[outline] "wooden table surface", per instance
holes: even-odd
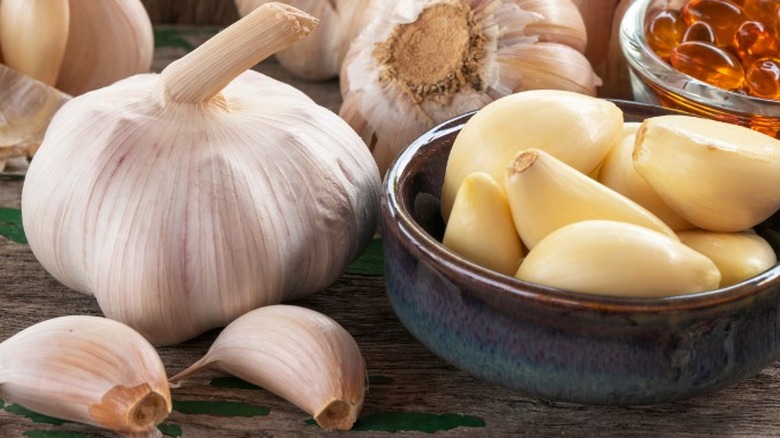
[[[310,416],[274,395],[217,372],[204,372],[186,380],[181,388],[173,389],[174,410],[160,428],[164,436],[205,437],[260,437],[325,436],[386,437],[393,434],[408,437],[582,436],[664,436],[687,437],[710,436],[780,436],[780,364],[774,364],[759,374],[729,388],[685,401],[645,407],[604,407],[575,405],[544,401],[480,381],[440,360],[414,339],[397,320],[386,297],[381,269],[380,242],[376,242],[364,259],[327,290],[294,303],[325,313],[341,323],[355,338],[365,356],[371,383],[355,430],[348,432],[325,432],[309,422]],[[41,268],[26,244],[12,240],[13,232],[23,181],[20,177],[0,177],[0,341],[34,323],[66,314],[101,315],[94,298],[66,289]],[[70,438],[116,436],[108,431],[38,415],[17,405],[0,401],[0,437]],[[204,29],[157,28],[158,52],[154,68],[156,72],[204,38]],[[203,355],[216,337],[216,330],[177,346],[158,349],[169,375],[178,372]],[[324,106],[336,111],[340,102],[336,81],[317,84],[296,81],[288,77],[272,59],[259,64],[257,70],[295,85]]]

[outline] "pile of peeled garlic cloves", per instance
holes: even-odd
[[[262,386],[309,412],[324,429],[350,429],[360,411],[366,389],[365,363],[352,336],[335,321],[314,311],[279,303],[320,291],[338,279],[374,236],[379,215],[380,175],[370,151],[347,123],[294,88],[248,68],[310,33],[318,20],[287,4],[266,3],[157,74],[139,74],[72,98],[57,111],[28,170],[22,190],[22,220],[31,251],[44,268],[67,287],[94,296],[107,319],[93,323],[96,342],[110,343],[101,327],[109,321],[156,347],[178,344],[214,328],[226,327],[203,359],[178,375],[176,381],[209,365]],[[41,404],[36,396],[13,390],[10,381],[21,376],[3,367],[18,343],[11,337],[0,346],[0,397],[58,416],[126,433],[128,428],[111,423],[119,414],[102,410],[99,404],[73,408],[68,397]],[[166,394],[147,417],[145,408],[123,416],[141,415],[144,425],[157,424],[170,410],[170,398]],[[56,379],[78,381],[104,371],[76,363],[84,372],[55,368]],[[134,377],[134,353],[119,375]],[[68,331],[59,334],[82,348],[91,348]],[[134,378],[122,387],[133,388],[141,384]],[[287,341],[297,339],[294,349]]]

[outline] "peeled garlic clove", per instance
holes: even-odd
[[[513,222],[506,196],[500,186],[488,174],[479,172],[467,176],[458,191],[450,217],[447,223],[442,243],[453,251],[482,266],[510,276],[516,272],[523,255],[522,244]]]
[[[381,173],[385,172],[399,152],[425,131],[450,118],[483,107],[496,99],[522,89],[534,87],[539,74],[528,80],[509,64],[524,53],[516,53],[516,47],[537,44],[539,36],[526,31],[527,26],[545,18],[538,13],[522,9],[516,2],[499,0],[403,0],[396,2],[371,2],[365,13],[365,26],[353,42],[345,58],[341,74],[341,94],[347,104],[340,110],[340,116],[349,123],[372,149]],[[592,72],[583,72],[586,78],[566,78],[557,85],[555,79],[547,78],[545,85],[559,87],[586,82],[592,77]],[[564,62],[566,74],[581,72]],[[460,180],[450,193],[453,197]]]
[[[61,66],[69,35],[69,0],[5,0],[0,3],[0,36],[4,61],[9,67],[48,85],[55,85]]]
[[[173,345],[225,324],[253,309],[322,291],[337,280],[372,239],[378,220],[381,181],[374,161],[361,140],[345,122],[295,88],[248,69],[269,55],[306,35],[317,22],[314,18],[285,4],[269,3],[253,11],[156,75],[138,75],[72,99],[57,113],[27,174],[22,193],[22,218],[31,249],[44,268],[68,287],[94,295],[104,314],[132,326],[156,345]]]
[[[58,89],[75,96],[111,84],[120,79],[139,73],[146,73],[150,71],[153,57],[154,41],[151,21],[141,0],[116,0],[108,1],[78,0],[68,0],[70,11],[70,23],[65,54],[56,84]]]
[[[516,4],[525,10],[537,13],[544,18],[536,22],[529,24],[526,29],[527,34],[539,36],[540,41],[559,43],[570,47],[581,53],[585,53],[588,39],[587,32],[583,18],[577,6],[569,0],[515,0]]]
[[[0,63],[0,156],[4,155],[8,158],[15,156],[31,156],[37,149],[43,138],[45,131],[53,116],[70,97],[51,87],[26,75],[20,73]]]
[[[340,69],[350,44],[362,27],[362,15],[369,2],[362,0],[284,0],[285,3],[302,10],[318,18],[321,22],[308,38],[299,41],[289,48],[276,53],[276,58],[285,69],[297,77],[308,80],[319,81],[331,79],[339,75]],[[243,17],[253,10],[271,0],[235,0],[239,15]]]
[[[730,286],[757,275],[769,269],[777,263],[777,256],[773,249],[766,240],[752,230],[730,233],[714,232],[702,230],[679,231],[678,236],[682,243],[711,259],[716,265],[720,271],[721,277],[720,287]]]
[[[503,185],[505,169],[518,151],[533,148],[542,149],[584,173],[588,173],[595,169],[604,158],[623,127],[623,113],[614,103],[576,93],[557,90],[535,90],[518,93],[501,98],[481,109],[467,122],[456,138],[448,159],[442,191],[442,211],[444,218],[448,218],[457,188],[468,174],[479,171],[489,173],[499,184]]]
[[[771,216],[780,206],[780,141],[748,128],[713,120],[688,116],[673,115],[650,118],[644,121],[638,132],[633,157],[635,169],[665,202],[681,216],[698,227],[714,231],[730,232],[751,228]]]
[[[710,259],[669,236],[644,227],[624,222],[604,220],[589,220],[569,224],[551,233],[530,250],[515,276],[526,281],[578,292],[603,295],[655,297],[687,294],[717,289],[721,277],[717,267]]]
[[[669,207],[653,190],[639,173],[635,170],[632,157],[635,141],[635,134],[641,123],[626,123],[626,128],[623,132],[624,136],[610,151],[602,165],[597,179],[600,183],[625,196],[648,210],[660,219],[674,231],[680,231],[695,227]]]
[[[206,368],[215,368],[267,389],[312,415],[319,425],[326,429],[348,430],[352,427],[363,404],[367,376],[364,362],[358,346],[350,334],[331,318],[309,309],[287,305],[273,305],[254,310],[236,319],[221,332],[204,357],[171,379],[174,383]]]
[[[165,369],[155,349],[139,334],[119,322],[92,316],[65,316],[41,322],[25,329],[0,343],[0,396],[8,402],[17,403],[35,412],[65,420],[83,423],[125,434],[137,436],[154,436],[157,426],[171,411],[171,398]]]
[[[560,227],[583,220],[601,219],[627,222],[646,227],[676,239],[675,233],[665,224],[651,213],[626,197],[602,185],[568,165],[541,150],[531,149],[519,153],[507,169],[505,187],[514,222],[522,240],[530,250],[546,236]]]

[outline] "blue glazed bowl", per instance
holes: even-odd
[[[447,158],[456,135],[473,113],[450,120],[420,137],[398,157],[385,178],[382,208],[386,292],[399,319],[417,339],[444,360],[480,378],[542,399],[589,404],[630,405],[657,403],[681,399],[729,385],[759,372],[780,357],[780,267],[776,266],[762,274],[734,286],[698,294],[663,298],[604,297],[567,291],[526,282],[485,269],[458,256],[440,244],[444,226],[438,209]],[[671,112],[660,107],[630,102],[616,102],[623,110],[627,121],[639,121],[647,117]],[[780,246],[780,215],[775,216],[756,228],[777,250]]]

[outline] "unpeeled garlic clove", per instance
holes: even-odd
[[[589,62],[581,53],[566,45],[540,42],[532,45],[521,45],[506,49],[501,63],[505,69],[501,74],[506,78],[513,77],[512,81],[516,81],[520,84],[514,91],[549,89],[554,89],[570,91],[587,95],[595,95],[597,87],[601,85],[601,80],[595,75]]]
[[[348,430],[352,427],[363,404],[367,378],[365,364],[357,344],[349,333],[334,320],[313,310],[291,305],[272,305],[253,310],[233,321],[221,332],[205,356],[189,367],[171,378],[171,382],[177,382],[205,368],[213,367],[269,390],[312,415],[319,425],[326,429]]]
[[[688,294],[717,288],[721,277],[717,267],[710,259],[673,238],[645,227],[624,222],[604,220],[588,220],[570,224],[555,231],[530,250],[515,276],[522,280],[578,292],[603,295],[655,297]]]
[[[777,256],[773,249],[766,240],[752,230],[730,233],[715,232],[703,230],[688,230],[677,233],[679,238],[683,244],[710,258],[720,270],[721,278],[720,287],[730,286],[759,274],[770,268],[777,263]]]
[[[646,227],[674,239],[676,235],[666,224],[644,208],[622,195],[604,186],[547,153],[536,148],[519,152],[507,168],[505,187],[514,222],[522,240],[528,248],[532,249],[546,236],[559,228],[578,221],[598,219],[627,222]]]
[[[522,244],[513,222],[511,213],[505,193],[493,178],[486,173],[478,172],[465,177],[456,196],[451,214],[447,223],[442,243],[453,251],[482,266],[510,276],[516,272],[523,255]]]
[[[61,419],[83,423],[135,436],[156,436],[156,426],[171,412],[171,397],[165,370],[157,352],[141,335],[119,322],[94,316],[65,316],[41,322],[25,329],[0,343],[0,397],[10,402],[17,403],[36,412]]]
[[[664,222],[674,231],[679,231],[694,228],[692,224],[683,218],[668,206],[638,173],[634,167],[632,156],[634,148],[636,133],[641,123],[626,123],[622,134],[623,138],[612,148],[602,164],[597,180],[604,185],[632,200],[648,210]]]
[[[577,93],[557,90],[534,90],[514,94],[501,98],[479,110],[465,125],[456,138],[448,159],[442,191],[442,214],[446,220],[449,216],[456,192],[462,181],[468,174],[479,171],[487,172],[503,187],[506,167],[518,151],[533,148],[542,149],[584,173],[592,172],[604,158],[623,127],[623,112],[613,103]]]
[[[525,10],[539,14],[543,19],[527,25],[526,30],[527,34],[539,36],[540,41],[559,43],[570,47],[581,53],[585,53],[588,41],[587,32],[583,18],[577,6],[569,0],[515,0],[516,4]]]
[[[670,115],[646,119],[638,130],[633,159],[636,170],[665,202],[681,216],[698,227],[714,231],[732,232],[751,228],[771,216],[780,206],[780,141],[751,129],[723,122],[690,116]]]
[[[47,85],[53,86],[56,82],[64,57],[69,34],[69,0],[5,0],[0,3],[0,40],[2,44],[3,59],[8,66]]]

